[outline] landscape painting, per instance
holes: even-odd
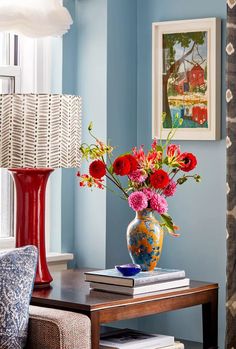
[[[175,130],[174,135],[174,139],[185,140],[215,140],[220,138],[221,98],[221,88],[220,84],[221,68],[221,24],[219,18],[209,18],[205,19],[199,19],[178,21],[158,22],[152,24],[152,128],[153,138],[164,139],[168,138],[171,130]]]
[[[166,114],[163,122],[163,128],[170,128],[176,124],[181,128],[208,128],[208,109],[207,92],[208,88],[207,75],[207,31],[200,32],[192,32],[168,34],[163,34],[163,112]],[[178,122],[177,117],[183,118],[181,126]]]

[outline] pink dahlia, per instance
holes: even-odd
[[[177,187],[177,183],[173,180],[171,180],[166,188],[164,189],[163,194],[167,197],[173,196],[175,194]]]
[[[165,214],[168,210],[168,206],[167,202],[165,198],[159,194],[157,194],[155,193],[151,199],[150,201],[150,205],[152,209],[157,211],[160,214]]]
[[[146,179],[148,177],[145,171],[140,169],[138,169],[134,171],[130,174],[129,175],[130,180],[134,182],[141,183],[143,183]]]
[[[142,191],[146,196],[148,200],[152,200],[151,199],[155,193],[151,188],[144,188]]]
[[[130,207],[135,211],[140,211],[148,207],[148,201],[146,196],[143,192],[137,191],[132,193],[131,193],[129,197],[128,198],[128,202]]]

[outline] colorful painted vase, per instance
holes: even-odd
[[[163,232],[158,221],[155,217],[151,209],[146,209],[142,211],[136,212],[136,216],[134,220],[130,223],[127,229],[127,240],[128,250],[133,263],[140,264],[142,271],[152,271],[156,266],[160,258],[162,249],[163,241]]]

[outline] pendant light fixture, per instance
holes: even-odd
[[[36,38],[51,36],[61,36],[67,32],[73,22],[68,10],[62,5],[60,0],[0,0],[0,32],[2,31],[11,32],[18,35],[21,34],[29,37]]]

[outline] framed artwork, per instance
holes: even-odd
[[[169,133],[171,128],[179,128],[175,134],[174,139],[183,140],[215,140],[220,139],[221,109],[221,91],[220,87],[221,67],[221,26],[220,19],[216,18],[208,18],[206,19],[188,20],[169,22],[161,22],[153,23],[153,28],[152,37],[153,41],[152,90],[152,111],[153,117],[152,129],[153,137],[166,139]]]

